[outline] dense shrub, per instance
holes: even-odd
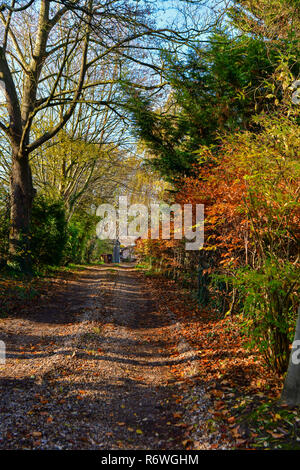
[[[32,221],[31,225],[32,229],[31,238],[31,247],[33,262],[35,266],[48,265],[59,265],[62,261],[67,239],[67,226],[64,207],[62,201],[52,201],[44,196],[40,195],[35,198],[32,211]]]
[[[90,262],[93,258],[93,252],[97,250],[96,225],[99,219],[97,216],[88,213],[82,210],[81,212],[75,213],[68,225],[66,246],[64,252],[64,263],[74,262],[75,263],[81,263]]]
[[[241,314],[242,328],[251,340],[249,345],[258,347],[268,365],[281,374],[287,370],[289,358],[289,347],[293,339],[297,307],[299,283],[299,272],[293,264],[288,262],[281,262],[275,258],[269,258],[263,264],[260,269],[254,270],[249,267],[236,271],[233,283],[239,292],[242,308]]]

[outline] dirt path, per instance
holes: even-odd
[[[38,307],[18,312],[0,322],[0,339],[7,343],[7,364],[0,367],[0,448],[5,449],[172,449],[183,449],[184,427],[180,421],[182,413],[178,392],[171,366],[186,359],[174,358],[169,354],[174,340],[174,326],[171,318],[162,317],[139,275],[132,268],[90,267],[74,280],[69,282],[67,289],[59,289],[52,297],[41,300]]]

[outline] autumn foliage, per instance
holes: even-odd
[[[287,367],[297,304],[298,274],[299,263],[297,241],[299,234],[299,163],[297,159],[300,147],[298,127],[295,116],[271,116],[261,115],[255,120],[260,126],[260,133],[243,132],[238,134],[225,136],[217,149],[202,148],[199,152],[199,162],[193,166],[193,176],[179,179],[175,202],[182,204],[205,204],[205,244],[200,253],[185,253],[182,241],[174,240],[144,242],[143,254],[151,253],[155,265],[185,281],[190,272],[190,284],[198,288],[199,300],[203,299],[203,283],[209,285],[211,302],[221,305],[222,314],[240,313],[241,326],[250,337],[250,344],[259,341],[261,352],[270,366],[280,372],[284,372]]]

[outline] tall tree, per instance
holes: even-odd
[[[30,227],[30,216],[34,192],[30,164],[30,154],[54,136],[65,127],[79,102],[90,100],[88,90],[107,83],[98,72],[101,67],[107,67],[121,57],[136,64],[140,71],[142,67],[150,67],[157,73],[157,67],[143,58],[143,51],[160,47],[157,41],[172,39],[176,42],[183,42],[187,40],[189,33],[153,26],[150,20],[150,3],[145,0],[138,2],[119,0],[107,0],[103,1],[91,0],[11,0],[10,4],[1,2],[0,9],[1,30],[0,65],[0,82],[5,100],[5,110],[1,113],[0,130],[8,136],[11,149],[11,219],[10,252],[13,260],[25,271],[30,269],[30,257],[28,247]],[[43,130],[43,126],[39,126],[42,132],[36,136],[33,132],[34,124],[38,121],[42,121],[49,109],[56,110],[56,119],[52,128]],[[151,38],[158,40],[150,46],[145,38]],[[64,104],[58,110],[56,106]],[[109,101],[102,104],[111,105]]]
[[[201,146],[209,146],[219,144],[221,133],[238,131],[253,126],[252,115],[270,107],[271,103],[266,100],[266,95],[270,92],[266,81],[278,65],[275,60],[276,49],[268,51],[263,40],[249,37],[245,35],[238,36],[225,30],[215,32],[209,36],[209,43],[205,45],[199,44],[196,50],[192,49],[185,58],[170,54],[164,54],[164,78],[170,86],[169,98],[161,105],[156,106],[147,92],[139,92],[130,86],[126,88],[129,97],[127,105],[132,114],[137,133],[147,146],[152,154],[151,164],[160,171],[162,175],[173,181],[184,174],[189,175],[193,164],[200,158],[196,153]]]

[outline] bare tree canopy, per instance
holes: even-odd
[[[185,45],[192,39],[199,36],[199,31],[192,14],[187,19],[186,12],[205,4],[207,2],[180,1],[181,6],[187,5],[188,10],[184,11],[180,25],[176,27],[174,19],[170,18],[170,25],[156,25],[153,16],[157,7],[155,2],[145,0],[137,2],[118,0],[97,1],[93,0],[53,0],[13,1],[0,3],[1,40],[0,53],[0,83],[4,99],[1,105],[0,132],[7,137],[11,150],[11,253],[15,258],[20,251],[24,262],[29,230],[31,207],[34,195],[29,155],[55,136],[67,125],[77,106],[81,103],[96,107],[105,106],[117,112],[117,104],[110,93],[99,95],[95,92],[125,76],[139,87],[160,87],[158,53],[162,46],[168,44]],[[50,110],[54,118],[50,127],[43,124]],[[208,27],[204,19],[202,31],[206,31]]]

